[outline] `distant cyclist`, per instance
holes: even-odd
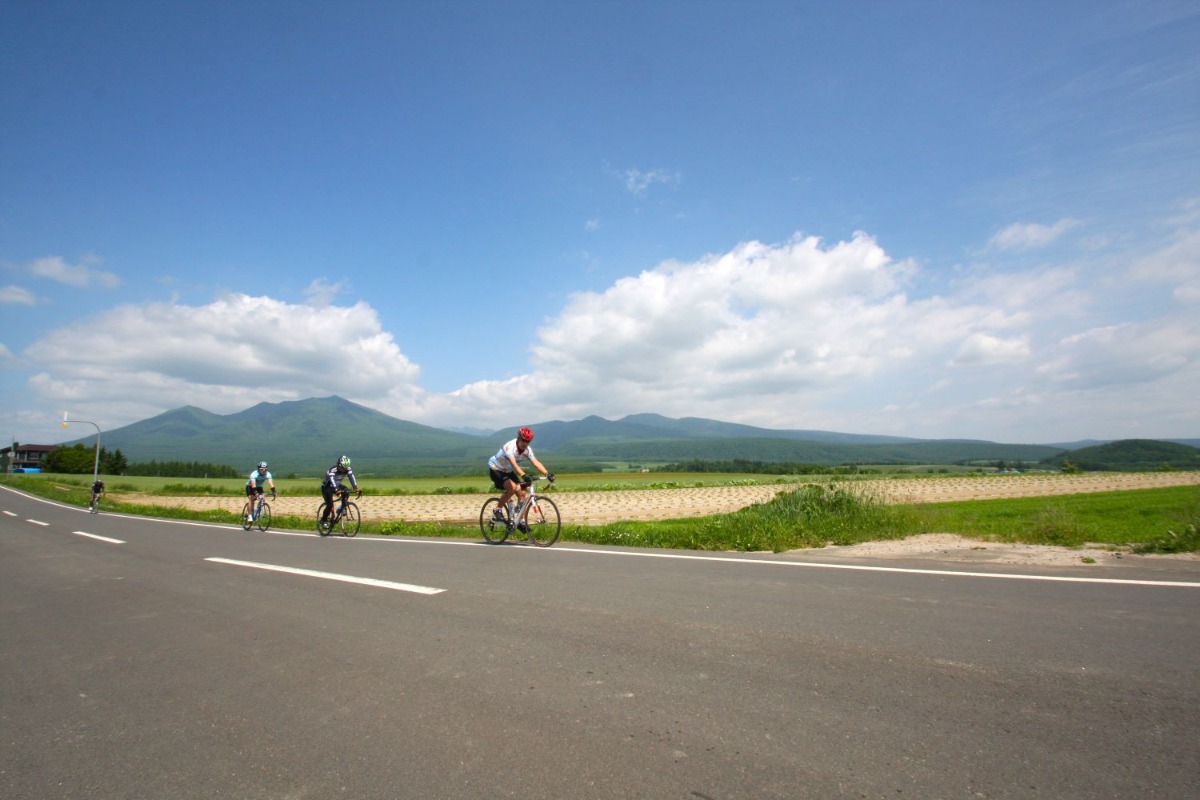
[[[494,518],[499,521],[505,519],[501,510],[515,494],[520,502],[525,500],[525,493],[520,484],[521,480],[525,478],[525,473],[518,462],[524,458],[553,483],[554,478],[534,455],[530,444],[535,435],[530,428],[521,428],[516,438],[507,442],[488,461],[489,473],[495,487],[503,492],[499,505],[493,513]]]
[[[251,510],[256,507],[257,496],[264,493],[263,485],[266,484],[271,489],[273,501],[278,498],[272,474],[268,470],[268,463],[262,460],[250,474],[245,487],[245,492],[249,501]]]
[[[351,465],[351,459],[343,454],[327,472],[321,484],[321,489],[325,502],[322,512],[321,525],[329,524],[329,517],[334,508],[334,500],[335,494],[342,490],[342,481],[348,479],[360,499],[363,491],[358,487]]]
[[[101,496],[105,495],[106,491],[104,481],[101,479],[96,479],[92,485],[91,490],[91,506],[95,507]]]

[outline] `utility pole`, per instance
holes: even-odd
[[[74,419],[68,420],[68,412],[64,412],[62,426],[64,428],[68,428],[68,422],[93,425],[96,429],[96,436],[95,453],[93,477],[93,485],[98,478],[98,467],[100,447],[100,440],[101,430],[98,424],[89,421]]]

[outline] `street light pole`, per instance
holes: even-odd
[[[62,427],[67,428],[69,422],[91,425],[96,428],[96,435],[95,454],[93,476],[93,486],[98,478],[98,472],[101,430],[98,424],[90,421],[75,419],[68,420],[68,412],[64,412]]]

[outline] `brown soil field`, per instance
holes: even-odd
[[[1045,496],[1191,485],[1200,487],[1200,472],[1157,472],[1153,473],[1104,473],[912,478],[848,481],[840,484],[892,503],[914,503]],[[797,484],[587,492],[549,492],[567,524],[601,524],[626,520],[645,521],[694,517],[729,512],[772,499],[778,492],[797,489]],[[476,521],[487,494],[388,496],[366,495],[358,503],[365,520],[393,520],[465,523]],[[195,510],[223,509],[237,514],[245,503],[243,497],[171,497],[123,495],[112,498],[150,505],[188,508]],[[277,514],[315,515],[321,500],[315,496],[289,497],[281,495],[271,504]]]

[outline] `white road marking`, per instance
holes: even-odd
[[[211,562],[293,574],[324,579],[429,595],[439,594],[447,590],[442,589],[375,579],[291,567],[213,557],[204,559]]]
[[[38,526],[48,527],[49,523],[42,521],[34,519],[27,519],[27,521],[33,524],[40,525]]]
[[[125,544],[125,541],[113,538],[93,534],[82,531],[73,531],[74,534],[102,541],[117,544]]]
[[[668,552],[638,552],[618,550],[603,550],[581,547],[558,546],[543,548],[519,545],[508,547],[480,542],[431,539],[407,539],[396,537],[369,537],[356,539],[362,543],[372,542],[383,543],[499,548],[509,552],[548,553],[573,553],[622,557],[652,558],[730,563],[759,566],[793,567],[963,577],[1017,580],[1190,588],[1200,588],[1200,582],[1139,580],[1129,579],[981,572],[919,568],[892,567],[796,561],[763,560],[750,557],[741,558]]]
[[[13,517],[19,516],[15,513],[4,509],[3,513],[8,516]]]

